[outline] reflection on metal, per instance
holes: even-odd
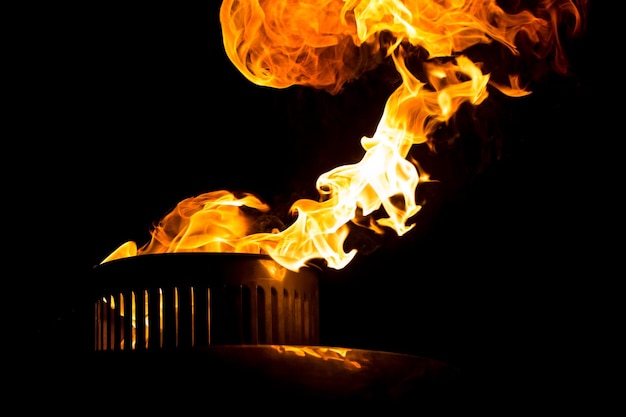
[[[348,348],[340,348],[317,346],[303,346],[281,345],[272,345],[271,347],[280,353],[293,353],[302,357],[307,356],[324,360],[333,360],[342,362],[347,365],[357,368],[361,368],[361,364],[357,361],[349,360],[347,354],[352,350]]]
[[[319,341],[318,283],[317,276],[312,270],[305,268],[298,272],[289,271],[265,255],[222,253],[209,254],[197,253],[148,255],[112,261],[96,267],[94,338],[94,350],[144,350],[204,347],[219,344],[315,344]]]

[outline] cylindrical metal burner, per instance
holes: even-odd
[[[143,255],[111,261],[94,267],[94,347],[96,351],[151,350],[165,350],[206,347],[215,345],[278,344],[315,345],[319,343],[319,292],[318,274],[311,268],[304,268],[297,272],[288,270],[266,255],[231,253],[172,253]]]

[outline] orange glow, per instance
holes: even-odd
[[[348,358],[348,354],[352,351],[352,349],[337,347],[300,346],[288,345],[272,345],[271,347],[279,353],[291,353],[301,357],[311,357],[326,361],[339,361],[350,367],[356,368],[358,369],[362,367],[361,363]]]
[[[381,234],[390,230],[401,236],[414,228],[410,221],[421,209],[416,199],[417,185],[428,178],[408,156],[413,146],[427,146],[435,131],[450,120],[462,105],[478,106],[488,98],[491,87],[513,98],[530,94],[518,74],[507,74],[508,84],[491,80],[491,74],[483,72],[483,65],[472,60],[466,51],[476,45],[500,45],[513,56],[528,53],[541,57],[550,55],[556,71],[565,72],[568,64],[558,35],[565,22],[570,22],[570,33],[580,32],[587,0],[537,0],[530,9],[515,1],[499,2],[492,0],[223,0],[220,13],[225,52],[236,68],[253,84],[280,89],[300,85],[340,94],[344,85],[385,59],[392,61],[402,81],[386,102],[382,117],[372,137],[362,137],[363,158],[357,163],[337,167],[319,176],[316,185],[320,197],[318,201],[301,199],[290,208],[295,220],[285,230],[253,231],[254,217],[269,210],[267,205],[251,194],[235,195],[228,191],[214,191],[184,200],[153,228],[151,241],[139,249],[132,241],[123,244],[103,261],[150,253],[179,252],[239,252],[268,254],[281,265],[295,271],[313,259],[323,259],[330,268],[342,269],[355,257],[356,250],[344,251],[351,221]],[[418,72],[410,59],[419,49],[425,57]],[[527,51],[518,45],[520,38],[533,46]]]
[[[260,247],[249,244],[242,240],[245,236],[251,224],[252,220],[241,213],[240,207],[244,206],[260,212],[267,212],[270,207],[249,193],[239,197],[228,191],[214,191],[183,200],[152,229],[152,241],[138,249],[135,242],[126,242],[106,258],[104,262],[116,259],[147,253],[189,252],[236,252],[259,253]]]

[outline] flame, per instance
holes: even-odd
[[[520,1],[498,2],[494,0],[223,0],[220,13],[225,52],[237,69],[254,84],[280,89],[299,84],[338,95],[345,85],[384,60],[392,60],[402,82],[387,100],[381,119],[372,137],[361,137],[364,157],[356,164],[340,166],[319,176],[316,185],[320,197],[318,201],[303,199],[296,201],[290,208],[295,220],[288,227],[262,231],[254,230],[255,221],[270,208],[252,194],[237,195],[227,191],[211,192],[184,200],[152,229],[152,240],[139,249],[132,241],[122,245],[102,262],[147,253],[191,251],[265,253],[288,269],[297,270],[313,259],[324,259],[330,268],[342,269],[355,257],[356,250],[344,251],[344,245],[352,222],[381,234],[390,229],[401,237],[415,226],[409,222],[422,209],[415,198],[418,184],[429,179],[408,156],[411,149],[418,145],[430,146],[432,135],[455,115],[462,105],[478,106],[488,98],[490,87],[512,98],[530,95],[520,74],[511,73],[497,81],[470,57],[469,51],[477,45],[499,45],[513,57],[528,53],[541,60],[549,60],[556,72],[567,73],[567,60],[559,37],[565,24],[570,22],[570,35],[582,31],[587,0],[539,0],[525,8]],[[522,50],[521,45],[532,45]]]

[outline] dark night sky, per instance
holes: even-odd
[[[32,314],[26,331],[38,347],[83,348],[81,297],[90,277],[90,269],[125,240],[147,241],[149,227],[183,198],[218,189],[252,191],[278,209],[300,196],[315,198],[314,181],[318,175],[335,166],[356,162],[362,157],[359,137],[373,133],[390,87],[383,74],[371,74],[336,97],[304,88],[272,90],[251,85],[234,69],[223,52],[216,5],[140,7],[103,3],[70,10],[49,10],[59,18],[52,22],[42,10],[43,33],[34,37],[23,74],[25,90],[19,100],[30,115],[23,123],[24,142],[31,185],[19,204],[35,221],[27,221],[26,266],[34,265],[40,279],[27,278],[24,286],[30,292],[36,283]],[[535,95],[504,108],[507,157],[487,166],[481,175],[451,186],[435,188],[433,204],[425,207],[415,231],[402,238],[387,237],[379,249],[358,258],[342,271],[325,271],[322,283],[322,340],[324,344],[404,352],[438,358],[464,368],[486,363],[495,376],[513,369],[530,373],[545,367],[539,358],[552,358],[580,337],[576,330],[586,313],[577,309],[581,289],[571,280],[574,258],[583,263],[579,244],[588,227],[577,213],[588,197],[588,178],[582,174],[594,99],[592,66],[589,62],[596,24],[592,10],[587,36],[568,42],[574,75],[539,82]],[[458,153],[444,158],[444,163],[467,162]]]

